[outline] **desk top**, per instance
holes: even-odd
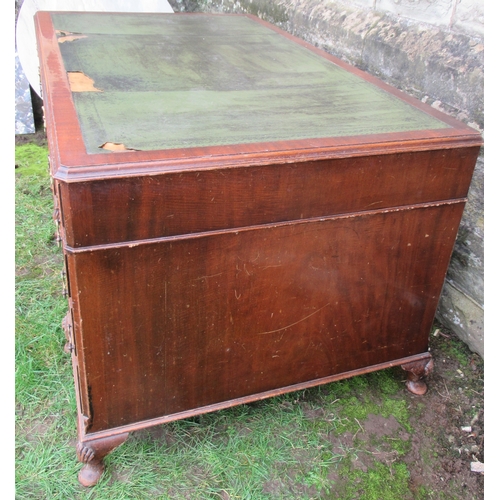
[[[193,14],[55,13],[37,13],[37,29],[44,96],[48,103],[48,128],[54,127],[53,136],[64,168],[161,160],[174,161],[179,159],[248,154],[287,153],[342,148],[388,142],[442,140],[481,142],[480,136],[474,131],[310,45],[253,16]]]

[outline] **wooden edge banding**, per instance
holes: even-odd
[[[54,167],[56,171],[60,164],[66,162],[65,155],[68,150],[71,154],[82,157],[87,155],[75,107],[72,99],[72,95],[61,54],[58,39],[52,21],[50,12],[39,11],[34,15],[35,29],[39,52],[42,98],[50,104],[44,106],[45,110],[50,109],[52,114],[45,116],[48,142],[50,150],[55,154]],[[57,134],[55,123],[59,124],[57,128],[65,131]],[[54,105],[56,100],[58,105]]]
[[[60,163],[53,178],[68,183],[109,178],[131,177],[145,175],[160,175],[166,173],[179,173],[187,171],[259,166],[273,164],[289,164],[315,161],[416,152],[434,150],[466,148],[480,148],[483,140],[476,137],[460,137],[432,138],[414,140],[406,139],[401,142],[391,141],[360,144],[355,138],[343,138],[352,145],[347,144],[328,147],[322,146],[312,147],[312,141],[306,141],[310,147],[294,149],[299,141],[289,144],[287,149],[285,144],[269,144],[267,150],[261,151],[266,144],[247,145],[256,148],[255,152],[244,149],[237,153],[239,145],[219,148],[217,154],[214,148],[200,148],[204,150],[121,151],[117,154],[104,155],[96,154],[79,158],[80,163],[69,166]],[[227,154],[223,153],[227,148]]]

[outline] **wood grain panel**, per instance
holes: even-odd
[[[79,361],[85,368],[88,385],[81,390],[92,413],[89,431],[97,431],[196,408],[425,352],[428,336],[464,203],[453,204],[343,217],[178,238],[169,238],[137,245],[122,245],[76,252],[67,256],[75,294],[79,297],[79,309],[74,316]]]
[[[466,197],[478,149],[463,149],[435,151],[310,162],[294,164],[212,170],[84,182],[70,185],[61,184],[67,243],[72,248],[247,226],[252,225],[310,218]]]

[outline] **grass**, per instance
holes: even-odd
[[[76,404],[69,356],[63,353],[64,336],[60,323],[66,311],[66,303],[61,293],[62,253],[53,240],[52,202],[45,147],[28,144],[16,147],[16,342],[15,346],[16,416],[16,499],[173,499],[236,499],[249,500],[272,499],[401,500],[407,498],[430,498],[427,488],[411,491],[409,466],[404,459],[411,445],[412,424],[407,395],[402,384],[403,375],[399,369],[391,369],[137,432],[105,459],[107,467],[101,482],[92,489],[83,489],[76,480],[80,465],[76,459]],[[369,427],[373,422],[388,432],[370,432]]]
[[[75,427],[74,413],[67,409],[76,407],[73,388],[70,382],[71,370],[69,361],[62,352],[63,338],[61,323],[66,307],[65,301],[61,294],[61,283],[62,255],[53,240],[52,202],[47,171],[47,149],[32,144],[16,148],[16,270],[15,325],[16,329],[15,354],[16,414],[16,488],[18,498],[55,498],[62,497],[68,486],[53,479],[64,471],[75,474],[74,453],[61,443],[72,439]]]

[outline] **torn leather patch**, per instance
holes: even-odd
[[[80,71],[70,71],[72,72],[67,72],[70,88],[72,92],[103,92],[94,86],[94,80],[89,77]]]
[[[126,151],[138,151],[137,149],[131,148],[126,147],[124,144],[120,143],[107,142],[98,147],[106,150],[115,152]]]
[[[87,38],[87,35],[84,35],[76,33],[66,32],[62,30],[56,30],[56,34],[58,38],[58,43],[62,43],[70,41],[73,41],[78,39]]]

